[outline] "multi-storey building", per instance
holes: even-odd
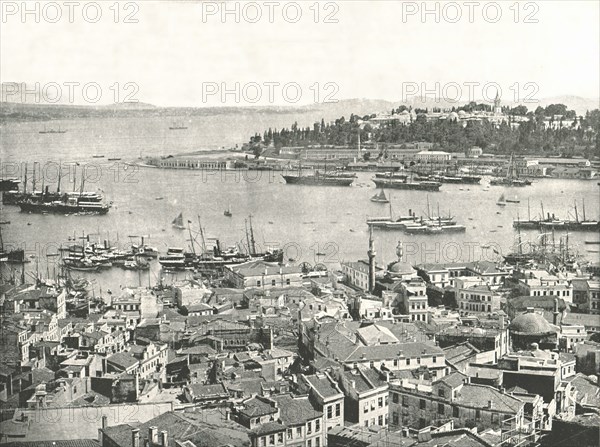
[[[445,377],[434,382],[430,385],[416,385],[406,382],[399,384],[390,384],[390,396],[389,409],[390,427],[395,428],[405,427],[422,428],[432,425],[438,426],[450,421],[454,422],[454,427],[500,428],[503,424],[519,429],[525,426],[525,403],[519,399],[490,386],[471,384],[468,377],[458,372],[454,372]]]
[[[336,374],[338,382],[345,395],[344,406],[344,412],[346,421],[350,423],[368,427],[369,426],[378,425],[383,427],[388,425],[388,383],[380,372],[374,369],[370,368],[368,369],[357,369],[346,371],[340,371]]]
[[[333,378],[327,372],[310,375],[299,374],[299,386],[307,389],[313,406],[324,414],[324,425],[326,431],[335,426],[344,426],[344,395]]]
[[[472,285],[466,284],[459,278],[456,279],[455,294],[460,314],[462,315],[479,314],[490,314],[499,311],[501,307],[501,303],[502,295],[496,291],[492,289],[489,285],[484,283]]]
[[[404,313],[409,315],[410,321],[419,321],[428,322],[428,298],[426,292],[426,284],[422,279],[417,277],[401,283],[397,289],[399,294],[399,298],[402,304]]]

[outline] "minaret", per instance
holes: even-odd
[[[376,252],[374,248],[373,231],[373,227],[369,225],[369,249],[367,253],[368,254],[369,264],[368,289],[369,293],[373,292],[375,285],[375,260]]]

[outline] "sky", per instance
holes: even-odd
[[[600,1],[474,1],[440,2],[384,1],[214,2],[182,1],[90,2],[84,1],[28,2],[25,15],[22,1],[1,1],[0,33],[0,80],[4,83],[27,82],[31,97],[39,94],[60,102],[106,104],[134,100],[165,106],[299,105],[352,98],[366,98],[405,102],[415,96],[470,99],[491,99],[499,89],[503,99],[520,101],[565,95],[598,98],[600,86]],[[10,87],[8,93],[16,97],[24,93]]]

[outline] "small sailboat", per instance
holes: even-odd
[[[507,199],[506,200],[507,203],[520,203],[520,201],[516,195],[515,195],[514,199],[509,198]]]
[[[497,205],[500,206],[506,206],[506,203],[505,196],[503,193],[499,198],[497,202]]]
[[[385,194],[384,190],[382,188],[379,193],[374,195],[370,200],[373,202],[380,203],[389,203],[389,201]]]
[[[183,220],[182,212],[172,221],[172,226],[177,229],[184,230],[185,228]]]
[[[228,217],[232,217],[232,214],[230,210],[230,209],[229,205],[228,207],[224,212],[224,216]]]

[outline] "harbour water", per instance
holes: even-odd
[[[259,248],[285,248],[285,259],[295,262],[321,263],[331,268],[339,268],[340,261],[366,258],[368,232],[366,217],[389,216],[389,205],[370,202],[375,190],[371,173],[359,173],[352,187],[320,187],[285,184],[279,173],[267,171],[189,171],[130,167],[126,162],[135,160],[141,151],[146,155],[176,153],[241,144],[252,131],[231,133],[229,120],[216,119],[217,126],[224,125],[202,141],[177,136],[177,143],[156,141],[146,135],[141,141],[127,126],[118,130],[122,124],[112,123],[119,138],[101,139],[90,137],[101,124],[86,119],[60,125],[68,130],[69,140],[61,142],[62,135],[51,135],[46,143],[29,144],[27,138],[18,138],[15,134],[26,130],[32,135],[40,123],[25,123],[6,125],[2,127],[2,159],[12,162],[27,162],[31,169],[33,161],[80,161],[79,173],[86,162],[94,164],[84,189],[90,191],[100,190],[113,205],[106,216],[70,216],[21,213],[17,206],[3,206],[1,219],[11,223],[3,226],[3,237],[6,248],[24,247],[29,262],[25,268],[29,275],[53,276],[58,258],[45,256],[85,234],[93,241],[105,241],[124,247],[140,240],[129,236],[147,235],[146,242],[165,253],[167,247],[190,247],[188,230],[175,230],[170,223],[180,212],[196,232],[200,216],[209,243],[217,237],[224,246],[235,245],[246,246],[244,219],[252,214],[256,241]],[[411,263],[494,260],[513,248],[517,233],[512,226],[513,219],[528,217],[528,198],[532,217],[539,216],[541,201],[547,211],[562,219],[573,213],[573,203],[576,199],[581,219],[581,203],[584,198],[587,219],[597,219],[600,204],[597,181],[558,180],[542,179],[525,188],[486,187],[490,179],[484,178],[481,185],[444,184],[440,192],[410,191],[387,191],[394,216],[406,215],[411,208],[418,216],[427,214],[427,200],[433,215],[452,213],[459,224],[467,226],[465,233],[434,235],[406,235],[401,232],[375,231],[375,244],[378,264],[394,262],[397,240],[405,242],[405,259]],[[154,260],[150,272],[131,272],[114,268],[95,274],[77,272],[77,276],[97,277],[97,283],[114,290],[121,286],[155,284],[160,277],[169,280],[171,276],[161,273],[158,263]],[[598,253],[588,252],[584,241],[599,240],[599,234],[571,232],[568,237],[570,246],[591,260],[598,260]],[[502,193],[511,198],[517,195],[520,201],[501,208],[495,204]],[[93,153],[123,159],[117,162],[92,158]],[[538,231],[522,232],[523,239],[537,240]],[[62,190],[70,190],[74,186],[63,179]],[[258,118],[253,125],[256,131],[262,130],[262,122]],[[47,177],[45,184],[55,189],[54,183]],[[230,206],[232,218],[222,214]],[[4,271],[4,278],[20,272]],[[556,231],[556,242],[565,232]]]

